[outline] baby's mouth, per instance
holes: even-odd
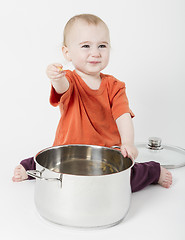
[[[94,64],[98,64],[102,62],[98,61],[90,61],[87,63]]]

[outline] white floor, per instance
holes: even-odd
[[[62,239],[79,239],[83,240],[98,239],[113,239],[146,240],[151,239],[185,240],[185,167],[172,170],[173,178],[173,186],[169,189],[165,189],[157,185],[150,186],[132,195],[131,205],[127,216],[120,224],[110,228],[98,230],[98,229],[93,230],[75,229],[54,224],[44,219],[40,216],[35,208],[34,199],[34,191],[35,181],[27,181],[20,183],[13,183],[11,180],[11,176],[12,172],[8,172],[2,171],[1,176],[0,221],[1,230],[0,235],[1,239],[24,239],[28,240],[39,239],[51,239],[55,240]]]

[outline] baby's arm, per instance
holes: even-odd
[[[136,159],[138,154],[138,151],[134,144],[134,130],[133,123],[131,118],[130,113],[126,113],[122,115],[116,120],[116,122],[121,138],[122,145],[121,146],[121,151],[124,157],[128,156],[129,157],[133,159]]]
[[[46,70],[46,75],[47,73],[48,78],[50,78],[51,82],[52,85],[58,94],[61,94],[67,91],[69,87],[69,83],[66,77],[65,78],[65,73],[62,68],[62,66],[63,65],[55,63],[57,64],[52,64],[48,66]]]

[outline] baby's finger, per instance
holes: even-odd
[[[59,72],[63,72],[63,67],[57,67]]]
[[[59,69],[55,68],[50,69],[47,73],[47,75],[51,76],[55,76],[60,74],[64,72],[60,72]]]
[[[63,67],[62,64],[58,63],[54,63],[53,66],[58,67]]]
[[[128,154],[126,149],[124,147],[123,149],[122,147],[121,152],[124,157],[127,157]]]
[[[56,75],[52,75],[49,77],[53,80],[57,80],[65,76],[65,72],[61,72],[63,73],[54,74]]]
[[[129,152],[128,157],[133,160],[135,159],[134,154],[130,153]]]
[[[56,71],[61,72],[63,71],[63,66],[60,64],[54,64],[54,66],[56,70]]]
[[[46,70],[47,75],[51,75],[51,74],[59,72],[58,71],[58,69],[56,65],[52,64],[53,65],[49,65]]]

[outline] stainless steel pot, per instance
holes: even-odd
[[[134,163],[131,159],[123,157],[120,151],[105,147],[88,145],[67,145],[48,148],[38,153],[34,159],[36,163],[36,170],[31,171],[27,171],[28,175],[36,178],[35,195],[35,201],[36,207],[41,216],[51,221],[59,224],[77,227],[106,227],[114,225],[120,222],[126,215],[129,208],[131,195],[130,176],[130,170]]]

